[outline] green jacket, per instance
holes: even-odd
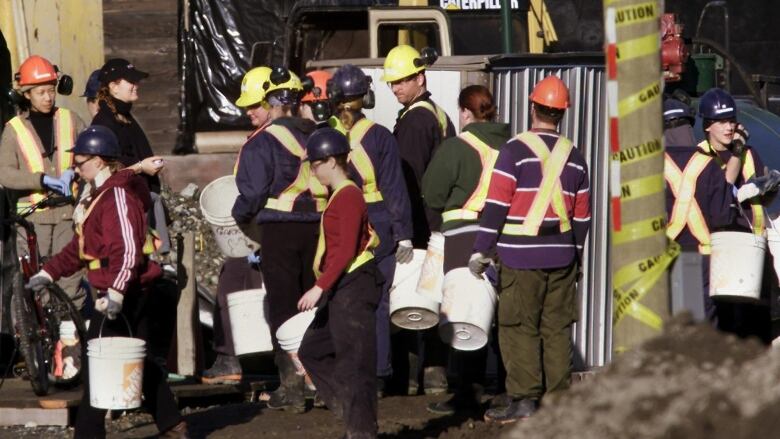
[[[450,137],[441,144],[428,166],[422,180],[422,192],[423,200],[429,208],[441,213],[448,210],[461,208],[471,196],[476,189],[482,172],[482,165],[478,154],[474,149],[458,137]],[[463,130],[473,134],[486,143],[497,150],[510,139],[510,128],[508,124],[488,122],[476,122],[466,126]],[[459,220],[445,223],[442,227],[442,232],[478,222],[473,220]]]

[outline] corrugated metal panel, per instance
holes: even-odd
[[[586,247],[582,280],[579,285],[580,307],[580,320],[574,327],[575,353],[575,368],[581,369],[605,365],[611,358],[611,303],[608,249],[609,214],[608,183],[608,160],[607,117],[604,68],[602,62],[573,64],[571,60],[557,64],[554,58],[525,58],[516,60],[516,65],[511,65],[513,61],[499,63],[501,67],[494,67],[494,93],[498,102],[499,118],[512,125],[512,132],[517,133],[527,130],[530,126],[528,98],[534,84],[549,74],[556,74],[569,86],[571,106],[561,124],[562,133],[574,141],[584,154],[590,168],[592,197],[592,227]]]

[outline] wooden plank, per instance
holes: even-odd
[[[29,422],[39,426],[68,426],[68,408],[56,409],[30,408],[13,408],[7,407],[0,410],[0,426],[27,425]]]
[[[198,372],[196,339],[195,332],[200,327],[195,323],[197,318],[197,298],[195,272],[195,232],[189,231],[184,234],[184,252],[182,262],[187,274],[187,284],[182,288],[177,310],[177,374],[193,376]]]
[[[103,0],[103,7],[104,13],[111,14],[120,14],[126,12],[160,12],[177,14],[178,8],[178,0]]]

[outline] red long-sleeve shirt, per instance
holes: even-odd
[[[325,239],[325,250],[320,267],[321,275],[315,284],[325,291],[330,290],[344,273],[351,261],[361,253],[368,243],[370,236],[367,208],[362,192],[357,186],[349,185],[336,193],[323,214],[322,227]]]

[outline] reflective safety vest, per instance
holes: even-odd
[[[236,176],[240,162],[241,156],[243,149],[249,141],[264,130],[270,123],[266,123],[266,124],[258,128],[252,133],[248,136],[246,141],[239,150],[238,154],[233,170],[233,175]]]
[[[759,235],[764,235],[766,221],[765,219],[764,208],[761,203],[760,197],[754,197],[748,200],[750,204],[753,218],[752,225],[754,234]],[[741,160],[742,164],[741,172],[744,182],[746,182],[756,175],[755,161],[751,150],[745,149],[742,154]],[[722,169],[725,169],[726,165],[720,158],[716,151],[712,147],[706,139],[697,145],[698,147],[707,153],[714,156],[718,161]]]
[[[432,113],[437,119],[439,125],[441,129],[443,137],[447,137],[447,116],[446,112],[437,105],[425,100],[422,100],[415,103],[410,106],[400,115],[402,119],[407,113],[413,109],[421,107],[426,109]]]
[[[573,146],[571,141],[562,136],[559,137],[551,153],[543,139],[531,131],[519,134],[516,138],[526,144],[539,160],[542,171],[542,181],[522,224],[506,224],[501,233],[509,235],[537,236],[541,225],[544,220],[548,207],[552,206],[553,211],[559,218],[561,234],[571,230],[570,222],[563,195],[560,177],[565,167]]]
[[[105,266],[104,261],[94,256],[90,255],[84,250],[85,246],[85,239],[83,231],[83,226],[102,196],[108,191],[106,190],[102,192],[91,202],[89,207],[85,213],[81,222],[75,224],[75,232],[78,238],[79,256],[81,260],[87,262],[87,266],[89,270],[97,270]],[[150,255],[160,248],[161,242],[158,237],[156,232],[148,228],[142,252],[146,256]]]
[[[349,156],[350,160],[355,167],[363,182],[362,189],[364,198],[367,203],[375,203],[383,200],[382,195],[377,185],[377,181],[374,167],[370,158],[362,145],[362,141],[368,131],[375,123],[364,117],[356,123],[349,132],[349,139],[351,147],[351,151]]]
[[[16,116],[7,123],[15,132],[19,151],[27,170],[32,173],[46,173],[42,153],[44,149],[33,132],[22,120],[21,116]],[[53,118],[55,137],[56,158],[55,167],[61,173],[72,166],[73,155],[70,151],[74,144],[75,134],[72,115],[68,109],[58,108]],[[28,196],[20,198],[17,203],[17,211],[21,211],[45,199],[45,190],[34,192]],[[41,211],[46,209],[38,209]]]
[[[379,236],[369,224],[369,229],[370,237],[360,254],[353,259],[347,267],[346,273],[351,273],[364,264],[374,258],[373,251],[379,244]],[[320,228],[318,242],[314,260],[313,269],[317,279],[323,274],[320,270],[321,264],[326,251],[326,245],[324,229],[323,225],[324,223],[325,214],[324,213],[320,222]],[[332,201],[342,189],[349,186],[358,186],[350,180],[345,180],[341,185],[336,188],[326,206],[326,211]]]
[[[710,242],[710,233],[705,219],[695,198],[696,187],[698,178],[714,156],[701,153],[693,155],[682,172],[669,155],[665,153],[664,175],[675,198],[671,214],[667,225],[666,234],[670,240],[675,240],[687,225],[691,233],[699,242],[699,252],[706,255],[711,253]]]
[[[476,220],[483,208],[487,197],[489,185],[494,166],[498,157],[499,151],[493,148],[473,134],[469,132],[463,132],[458,137],[472,148],[479,156],[482,167],[482,171],[477,185],[474,191],[465,203],[462,208],[450,210],[443,213],[442,218],[444,223],[457,220]]]
[[[328,120],[328,125],[332,128],[333,128],[340,132],[346,136],[348,133],[348,131],[339,118],[335,116],[331,116]]]
[[[264,130],[271,135],[287,150],[292,154],[302,160],[301,161],[298,174],[293,182],[276,198],[269,198],[266,203],[265,208],[288,212],[292,212],[295,201],[304,192],[309,191],[314,199],[316,204],[316,208],[318,212],[322,212],[326,208],[328,192],[326,188],[312,175],[309,162],[304,160],[305,156],[305,149],[295,137],[289,129],[280,125],[271,125]]]

